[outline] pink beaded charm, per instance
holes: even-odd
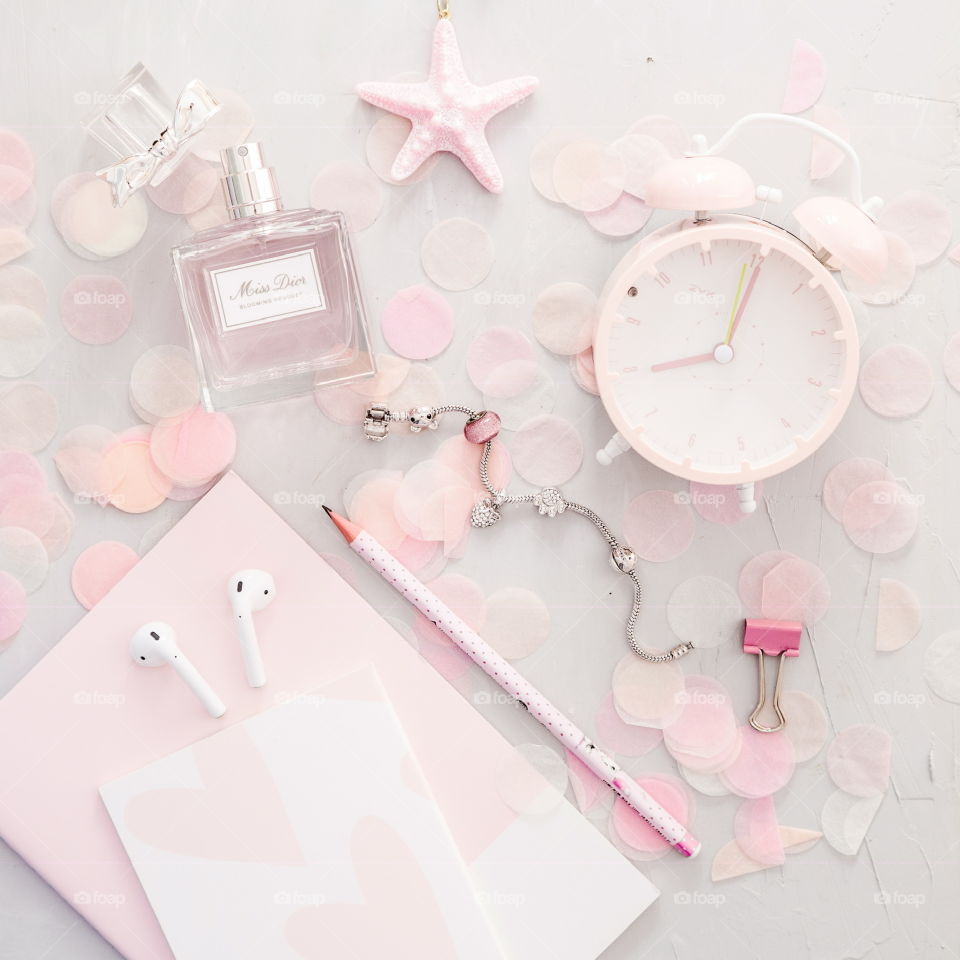
[[[468,420],[464,427],[464,436],[468,442],[480,445],[492,440],[498,436],[501,425],[501,418],[493,411],[481,411],[477,416]]]

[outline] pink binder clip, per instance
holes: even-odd
[[[800,622],[753,619],[746,619],[742,651],[758,656],[758,703],[749,718],[750,725],[760,732],[777,732],[785,726],[786,721],[779,704],[784,658],[799,656],[799,647],[803,626]],[[779,656],[779,662],[773,697],[773,708],[778,719],[777,726],[766,726],[760,723],[759,716],[765,704],[766,698],[765,667],[764,656]]]

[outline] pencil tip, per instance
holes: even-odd
[[[325,504],[321,504],[322,508],[326,513],[328,516],[332,516],[333,511]]]

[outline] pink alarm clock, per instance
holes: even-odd
[[[816,451],[837,427],[855,390],[859,360],[858,332],[847,298],[826,264],[876,277],[886,265],[887,244],[863,204],[836,197],[816,197],[793,211],[810,240],[809,245],[777,225],[749,216],[713,212],[751,205],[758,198],[773,199],[776,191],[755,185],[744,169],[728,160],[704,153],[670,161],[655,172],[647,186],[647,204],[658,208],[694,210],[694,217],[668,224],[636,244],[613,271],[601,295],[594,347],[595,368],[601,399],[618,432],[596,456],[603,465],[631,447],[661,469],[687,480],[738,487],[742,512],[755,511],[754,482],[789,469]]]

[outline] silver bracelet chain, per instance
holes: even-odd
[[[435,407],[416,407],[406,411],[392,411],[382,404],[375,404],[368,409],[363,425],[365,436],[374,442],[387,438],[391,423],[408,423],[412,432],[436,429],[441,416],[448,413],[461,413],[467,418],[464,432],[468,441],[483,445],[478,475],[489,496],[479,501],[470,513],[473,527],[484,528],[492,526],[500,519],[502,505],[530,503],[536,506],[541,515],[553,517],[569,511],[583,516],[595,526],[610,548],[610,561],[614,568],[631,579],[633,592],[632,607],[626,623],[626,639],[633,652],[643,660],[656,663],[674,661],[693,650],[692,642],[683,642],[662,653],[653,653],[643,648],[635,636],[643,598],[643,589],[636,571],[637,559],[635,552],[627,545],[619,542],[599,516],[591,508],[565,499],[557,488],[547,487],[533,494],[511,495],[493,485],[489,473],[489,463],[493,441],[499,430],[499,417],[488,411],[475,411],[465,406],[452,404]]]

